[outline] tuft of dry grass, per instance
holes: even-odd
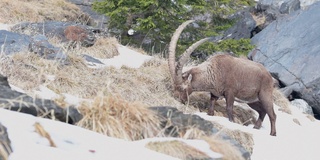
[[[253,152],[253,148],[254,142],[252,134],[246,133],[248,132],[243,132],[239,130],[232,130],[225,128],[221,126],[220,129],[219,133],[216,135],[214,136],[219,136],[219,134],[223,134],[222,133],[227,135],[231,138],[235,140],[250,153],[252,154]]]
[[[274,103],[280,107],[280,109],[279,110],[286,113],[291,114],[292,112],[290,108],[290,103],[289,101],[283,94],[279,89],[275,88],[273,92],[273,95]]]
[[[171,141],[155,142],[150,142],[145,146],[148,148],[155,151],[169,155],[183,160],[198,159],[211,159],[210,157],[203,152],[196,149],[197,148],[192,147],[181,141],[175,140]]]
[[[78,21],[83,22],[88,21],[88,18],[76,5],[66,1],[67,0],[1,0],[0,3],[1,8],[0,13],[1,14],[0,23],[9,23],[13,24],[26,21],[30,22],[53,21]]]
[[[116,38],[112,37],[108,37],[110,38],[98,38],[94,45],[90,47],[80,49],[80,53],[87,54],[94,57],[104,59],[111,58],[115,56],[119,55],[119,53],[117,49],[117,45],[119,45],[119,43]]]
[[[236,149],[236,147],[227,142],[222,140],[217,137],[213,136],[209,137],[203,137],[204,140],[210,145],[210,149],[214,151],[223,155],[223,160],[244,160],[244,159],[241,154],[239,150]]]
[[[53,140],[52,139],[50,135],[43,127],[40,123],[36,122],[34,125],[35,129],[36,134],[37,133],[41,136],[45,138],[49,141],[50,145],[50,147],[57,147]]]
[[[127,101],[119,96],[114,96],[110,95],[108,96],[98,96],[94,98],[93,102],[83,102],[79,107],[80,112],[83,114],[83,119],[79,121],[77,125],[84,128],[103,134],[110,136],[124,139],[129,140],[137,140],[149,137],[153,137],[157,136],[161,134],[160,123],[159,117],[152,111],[148,109],[145,105],[139,102],[131,102]]]

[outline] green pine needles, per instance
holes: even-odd
[[[108,30],[112,35],[117,37],[122,44],[136,47],[140,47],[144,49],[149,53],[159,53],[165,51],[173,33],[178,26],[183,22],[190,19],[201,19],[197,22],[198,26],[189,26],[179,40],[178,53],[194,42],[205,37],[218,35],[219,31],[229,28],[234,22],[225,18],[227,16],[244,6],[248,6],[253,5],[253,0],[238,0],[236,1],[230,0],[153,0],[106,0],[93,3],[93,8],[100,13],[106,14],[109,18],[108,25]],[[135,31],[137,36],[127,36],[128,30],[132,29]],[[239,43],[246,43],[245,46],[249,45],[251,41],[244,40],[240,40]],[[236,41],[229,45],[235,46]],[[198,49],[205,49],[202,47]],[[234,51],[233,52],[238,53],[238,51]]]

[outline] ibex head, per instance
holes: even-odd
[[[174,95],[173,93],[175,99],[179,100],[184,104],[188,101],[188,97],[192,92],[192,88],[191,84],[192,78],[192,74],[188,73],[190,72],[186,72],[182,74],[182,84],[178,85],[175,85],[174,91]]]
[[[187,61],[190,56],[191,53],[200,45],[210,39],[211,38],[205,38],[200,40],[192,45],[183,53],[181,57],[177,63],[175,61],[175,51],[177,43],[178,40],[181,33],[186,26],[191,23],[195,21],[193,20],[188,20],[180,25],[176,30],[171,39],[169,46],[169,68],[171,76],[173,81],[174,91],[174,97],[184,103],[188,100],[188,97],[192,92],[193,91],[191,83],[192,81],[192,74],[190,70],[182,74],[182,70],[183,66]]]

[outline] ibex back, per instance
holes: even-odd
[[[225,54],[214,55],[201,64],[183,73],[182,72],[182,68],[193,51],[204,42],[211,38],[206,38],[199,41],[190,46],[182,55],[177,64],[175,61],[175,50],[178,39],[182,31],[189,23],[194,22],[191,20],[181,24],[172,37],[169,47],[169,69],[173,80],[174,92],[174,97],[184,103],[188,100],[188,96],[194,91],[203,91],[210,92],[211,98],[208,114],[210,115],[214,115],[214,106],[219,97],[223,97],[226,99],[228,119],[233,122],[233,104],[235,100],[248,103],[247,104],[259,113],[259,117],[255,124],[254,128],[258,129],[260,128],[266,114],[269,116],[271,125],[271,131],[270,135],[275,136],[276,132],[275,121],[276,123],[276,115],[273,108],[273,95],[274,84],[273,79],[269,72],[260,64],[249,60],[235,57]]]

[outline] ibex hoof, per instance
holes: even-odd
[[[276,136],[276,132],[272,133],[269,134],[272,136]]]
[[[214,112],[213,111],[209,111],[207,114],[210,116],[214,116]]]

